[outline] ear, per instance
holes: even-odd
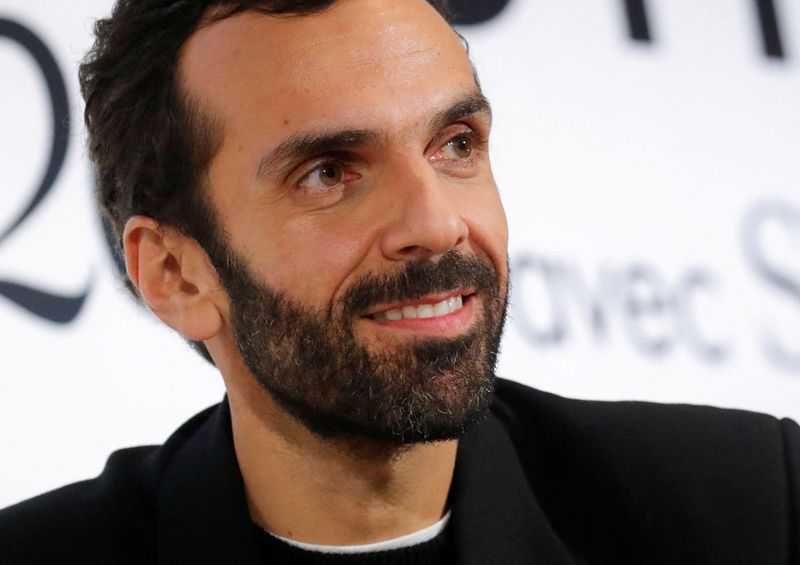
[[[222,295],[217,275],[204,250],[194,239],[175,230],[161,225],[151,218],[144,216],[133,216],[127,221],[123,235],[123,244],[128,275],[149,307],[162,321],[188,339],[198,341],[211,339],[220,332],[223,325],[220,300]]]

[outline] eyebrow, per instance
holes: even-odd
[[[437,131],[443,129],[453,123],[473,115],[481,114],[485,114],[491,119],[492,113],[490,104],[487,98],[478,90],[467,95],[453,104],[437,115],[432,119],[429,126],[431,131]]]
[[[340,130],[317,133],[309,133],[293,135],[282,142],[274,149],[259,160],[256,172],[256,178],[260,179],[295,162],[301,162],[318,155],[366,145],[377,142],[380,136],[377,132],[366,130]]]
[[[259,160],[256,170],[256,179],[258,180],[275,173],[293,164],[305,161],[319,155],[375,144],[386,137],[384,133],[374,130],[351,129],[299,133],[286,139]],[[491,106],[482,92],[476,91],[465,96],[434,116],[429,123],[430,131],[438,131],[457,121],[476,114],[487,114],[491,119]]]

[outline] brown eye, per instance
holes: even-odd
[[[297,184],[302,188],[314,191],[324,191],[339,186],[345,179],[345,169],[343,164],[332,162],[327,162],[319,165],[306,174]]]
[[[456,159],[466,159],[470,157],[473,149],[472,142],[467,136],[458,136],[448,141],[445,147],[446,153],[449,153],[448,157]]]
[[[319,178],[322,183],[328,186],[334,186],[338,184],[342,181],[343,174],[342,167],[336,164],[326,164],[319,168]]]

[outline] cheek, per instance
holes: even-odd
[[[496,261],[505,262],[506,258],[508,238],[508,227],[505,212],[497,190],[493,188],[475,193],[469,202],[469,206],[465,214],[470,224],[471,238],[483,248]]]
[[[335,222],[331,219],[312,218],[284,224],[280,232],[272,234],[271,252],[261,254],[259,269],[270,284],[285,291],[290,297],[319,305],[329,303],[341,287],[356,269],[364,252],[365,240],[364,231],[353,227],[351,223]],[[271,236],[265,236],[266,241]]]
[[[502,242],[504,253],[507,249],[508,239],[508,227],[507,220],[504,208],[498,196],[495,200],[494,217],[492,224],[495,230],[495,237]]]

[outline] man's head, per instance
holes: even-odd
[[[197,11],[191,3],[171,2],[150,13],[151,36],[116,38],[117,43],[173,41],[163,55],[132,54],[115,64],[131,66],[124,78],[108,79],[112,57],[103,58],[102,44],[82,74],[93,158],[97,162],[101,201],[123,239],[131,279],[155,313],[189,339],[206,342],[224,372],[248,371],[282,406],[319,434],[367,436],[383,440],[408,441],[453,437],[482,414],[490,399],[493,368],[504,315],[507,280],[505,221],[488,161],[489,112],[460,41],[434,8],[423,0],[340,0],[336,2],[295,2],[268,13],[266,9],[231,12],[228,3]],[[161,94],[140,99],[112,96],[114,81],[136,86],[144,93],[161,85]],[[184,22],[177,39],[160,27],[172,20]],[[140,67],[160,66],[161,71],[144,75]],[[167,103],[157,122],[151,115]]]

